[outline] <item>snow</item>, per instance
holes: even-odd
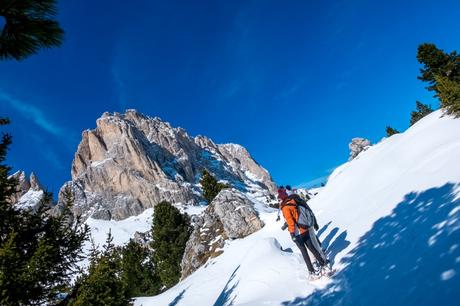
[[[118,245],[122,245],[127,243],[133,237],[135,232],[145,232],[150,230],[151,228],[153,213],[153,208],[151,208],[146,210],[138,216],[132,216],[123,220],[118,221],[114,220],[104,220],[89,218],[86,222],[90,228],[93,239],[100,247],[105,241],[110,230],[114,238],[113,244]]]
[[[31,188],[24,194],[21,197],[18,201],[15,206],[21,209],[31,209],[33,210],[37,208],[44,196],[44,194],[43,190],[35,190]]]
[[[276,210],[266,208],[260,201],[255,206],[266,225],[263,229],[245,238],[225,242],[223,254],[210,260],[207,264],[169,290],[155,297],[141,297],[136,299],[135,305],[328,305],[456,305],[460,294],[460,278],[457,273],[460,268],[460,169],[460,120],[456,120],[437,111],[424,118],[405,132],[385,139],[371,147],[357,158],[337,168],[332,174],[327,184],[310,203],[317,216],[321,227],[318,233],[328,256],[338,271],[333,278],[311,282],[307,281],[307,270],[299,251],[291,240],[288,233],[280,229],[282,222],[276,222]]]

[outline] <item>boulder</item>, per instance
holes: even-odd
[[[350,154],[349,161],[353,160],[355,158],[362,152],[366,150],[371,146],[371,142],[368,140],[364,138],[353,138],[350,144],[349,143]]]
[[[223,248],[227,239],[235,239],[245,237],[261,229],[264,225],[254,208],[253,203],[242,193],[235,189],[223,189],[216,197],[201,215],[193,218],[194,229],[187,243],[181,264],[182,270],[182,278],[184,278],[192,273],[207,262],[208,259],[215,257],[223,253]]]

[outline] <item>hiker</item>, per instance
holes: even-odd
[[[278,198],[281,202],[280,207],[287,224],[292,239],[301,252],[310,274],[309,278],[313,280],[321,277],[322,272],[329,273],[331,272],[327,259],[316,236],[314,228],[319,228],[313,213],[306,203],[298,195],[294,194],[289,196],[284,188],[278,188]],[[307,247],[316,259],[319,265],[319,268],[315,269],[308,254]]]

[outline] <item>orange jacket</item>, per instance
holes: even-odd
[[[287,198],[280,204],[281,210],[282,212],[287,224],[288,224],[288,229],[291,235],[293,235],[291,234],[297,235],[305,233],[308,229],[299,228],[297,225],[298,217],[298,213],[295,200],[291,198]]]

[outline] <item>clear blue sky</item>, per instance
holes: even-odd
[[[356,136],[365,137],[375,142],[383,138],[387,124],[404,131],[408,126],[409,117],[417,99],[438,106],[417,78],[420,66],[416,59],[416,48],[422,42],[433,42],[446,51],[460,50],[460,3],[456,1],[232,1],[118,1],[60,0],[59,20],[66,33],[62,48],[46,50],[21,62],[9,61],[0,62],[0,115],[10,117],[13,123],[8,128],[15,138],[7,161],[15,168],[36,172],[44,185],[54,192],[70,177],[71,163],[83,130],[95,127],[95,120],[105,111],[123,111],[127,108],[135,108],[148,115],[161,117],[174,125],[184,127],[191,135],[204,134],[218,143],[232,142],[244,145],[258,162],[268,169],[277,183],[297,185],[328,175],[333,168],[347,160],[349,140]]]

